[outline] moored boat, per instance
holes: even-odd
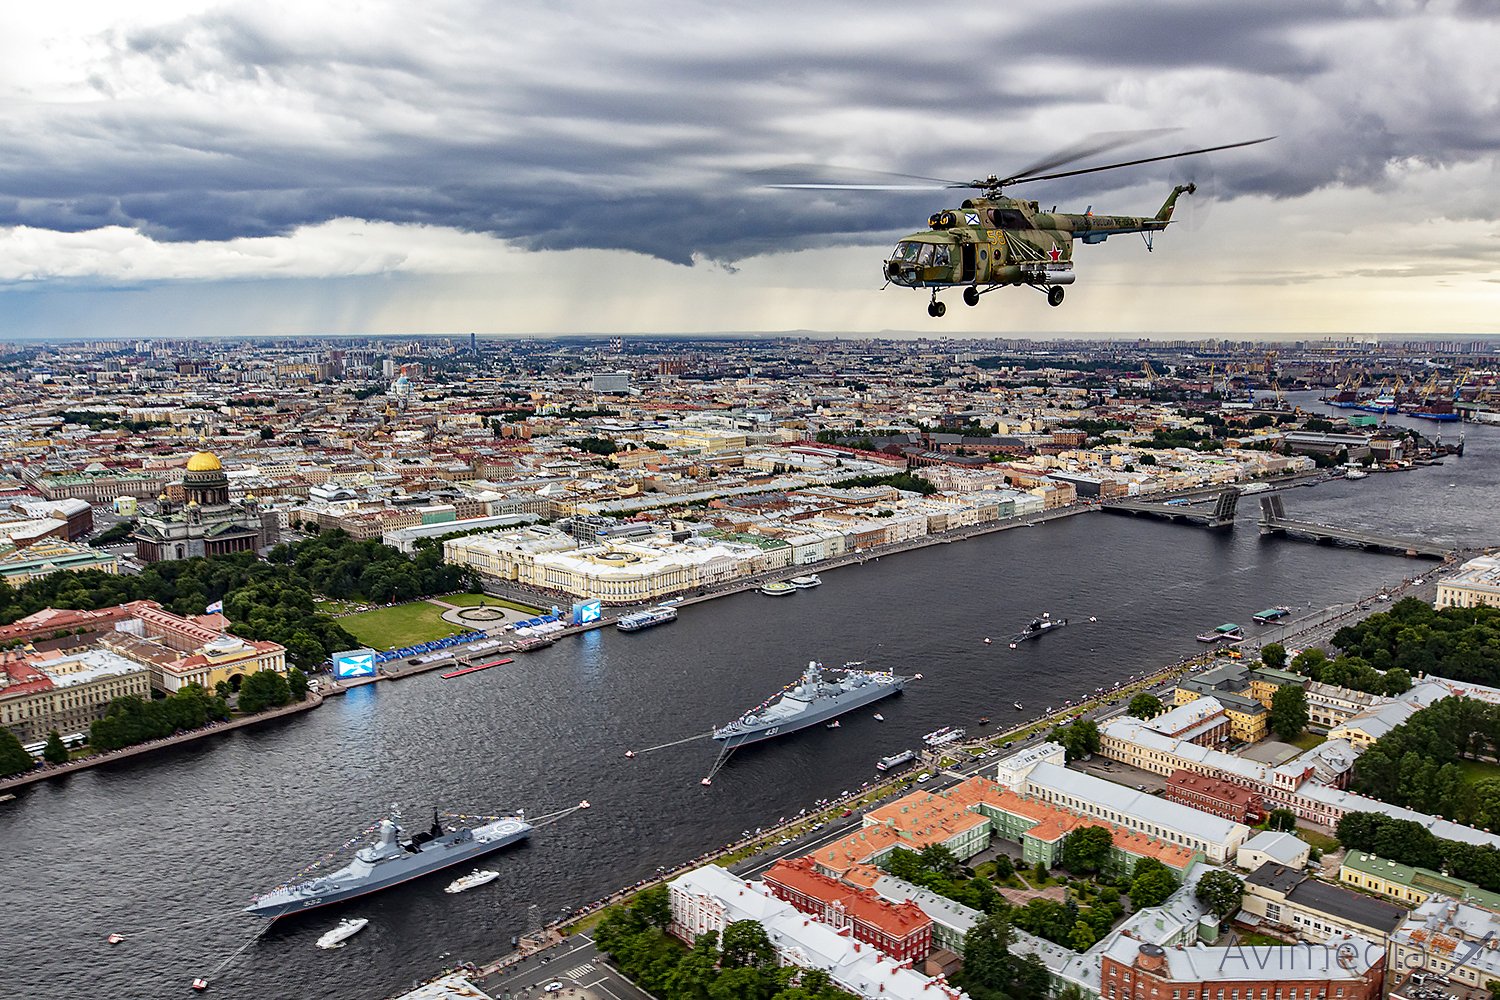
[[[321,949],[330,949],[344,947],[343,942],[365,928],[369,922],[367,918],[353,918],[343,920],[334,928],[320,936],[315,945]]]
[[[916,752],[909,749],[881,758],[876,765],[877,770],[882,772],[912,761],[916,760]]]
[[[1010,647],[1014,648],[1021,642],[1038,638],[1049,631],[1064,627],[1069,623],[1067,618],[1053,619],[1048,612],[1034,618],[1022,631],[1011,637]]]
[[[909,679],[889,672],[857,669],[859,664],[849,663],[840,671],[825,672],[821,664],[812,661],[800,679],[734,721],[713,731],[713,738],[724,742],[726,748],[732,748],[800,730],[821,722],[828,722],[848,712],[900,692]]]
[[[795,593],[798,588],[789,583],[778,581],[764,584],[759,590],[763,595],[776,597],[785,596]]]
[[[942,728],[924,736],[924,742],[930,747],[936,747],[959,741],[965,736],[965,730],[961,728],[949,727]]]
[[[1254,623],[1262,625],[1267,625],[1287,616],[1291,613],[1290,607],[1278,606],[1278,607],[1267,609],[1257,613],[1253,617]]]
[[[616,622],[617,629],[626,632],[636,631],[676,620],[678,613],[675,608],[664,606],[659,606],[650,609],[622,616]]]
[[[810,575],[795,577],[789,581],[794,588],[801,589],[809,589],[820,585],[821,581],[817,574],[810,574]]]
[[[351,861],[334,871],[323,871],[323,865],[335,862],[337,854],[315,863],[288,882],[256,897],[244,912],[272,919],[360,897],[482,856],[529,837],[533,829],[521,813],[511,816],[486,817],[477,825],[444,825],[435,810],[431,827],[407,838],[394,818],[382,818],[365,831],[374,834],[374,841],[356,851]]]
[[[499,872],[492,870],[484,870],[476,869],[469,874],[456,879],[444,888],[444,892],[451,894],[457,894],[473,888],[487,884],[499,877]]]

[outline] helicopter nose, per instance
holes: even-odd
[[[898,260],[890,260],[886,262],[885,271],[887,278],[894,279],[898,278],[901,273],[901,262]]]

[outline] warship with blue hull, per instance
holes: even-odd
[[[480,825],[445,829],[435,811],[431,828],[404,840],[401,829],[393,819],[381,819],[375,827],[375,841],[357,850],[352,861],[340,869],[324,874],[308,875],[256,897],[244,912],[272,919],[364,896],[476,858],[530,837],[533,828],[520,812],[516,816],[496,817]]]
[[[729,749],[790,733],[830,720],[856,709],[900,692],[911,678],[897,676],[891,673],[856,669],[859,665],[852,663],[837,671],[825,671],[822,665],[814,661],[799,680],[731,723],[714,730],[713,737]]]

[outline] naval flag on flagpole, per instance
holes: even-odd
[[[223,601],[219,600],[208,605],[205,609],[205,614],[210,614],[223,611]]]

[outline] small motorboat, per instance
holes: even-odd
[[[991,644],[992,640],[990,637],[986,637],[982,640],[984,644]]]
[[[981,725],[986,725],[990,723],[991,719],[988,715],[980,717],[978,724]]]
[[[1013,703],[1015,710],[1019,711],[1023,710],[1022,704],[1018,701]]]
[[[625,753],[625,757],[628,759],[633,759],[635,756],[635,752],[632,750],[627,750]]]
[[[367,918],[353,918],[343,920],[333,929],[323,934],[316,942],[317,947],[324,949],[331,949],[343,947],[343,942],[364,929],[369,922]]]
[[[499,875],[497,871],[476,869],[469,874],[456,879],[446,886],[444,892],[451,894],[456,894],[488,883],[495,880]]]
[[[107,936],[107,942],[111,945],[117,945],[124,941],[124,935],[117,933],[112,933]]]
[[[835,719],[827,724],[826,728],[832,729],[836,728],[840,728],[841,724],[840,724],[839,720]]]
[[[873,716],[876,721],[884,722],[885,721],[884,717],[881,713],[877,712]]]
[[[192,982],[191,987],[194,991],[201,992],[206,991],[209,985],[207,978],[197,977]]]

